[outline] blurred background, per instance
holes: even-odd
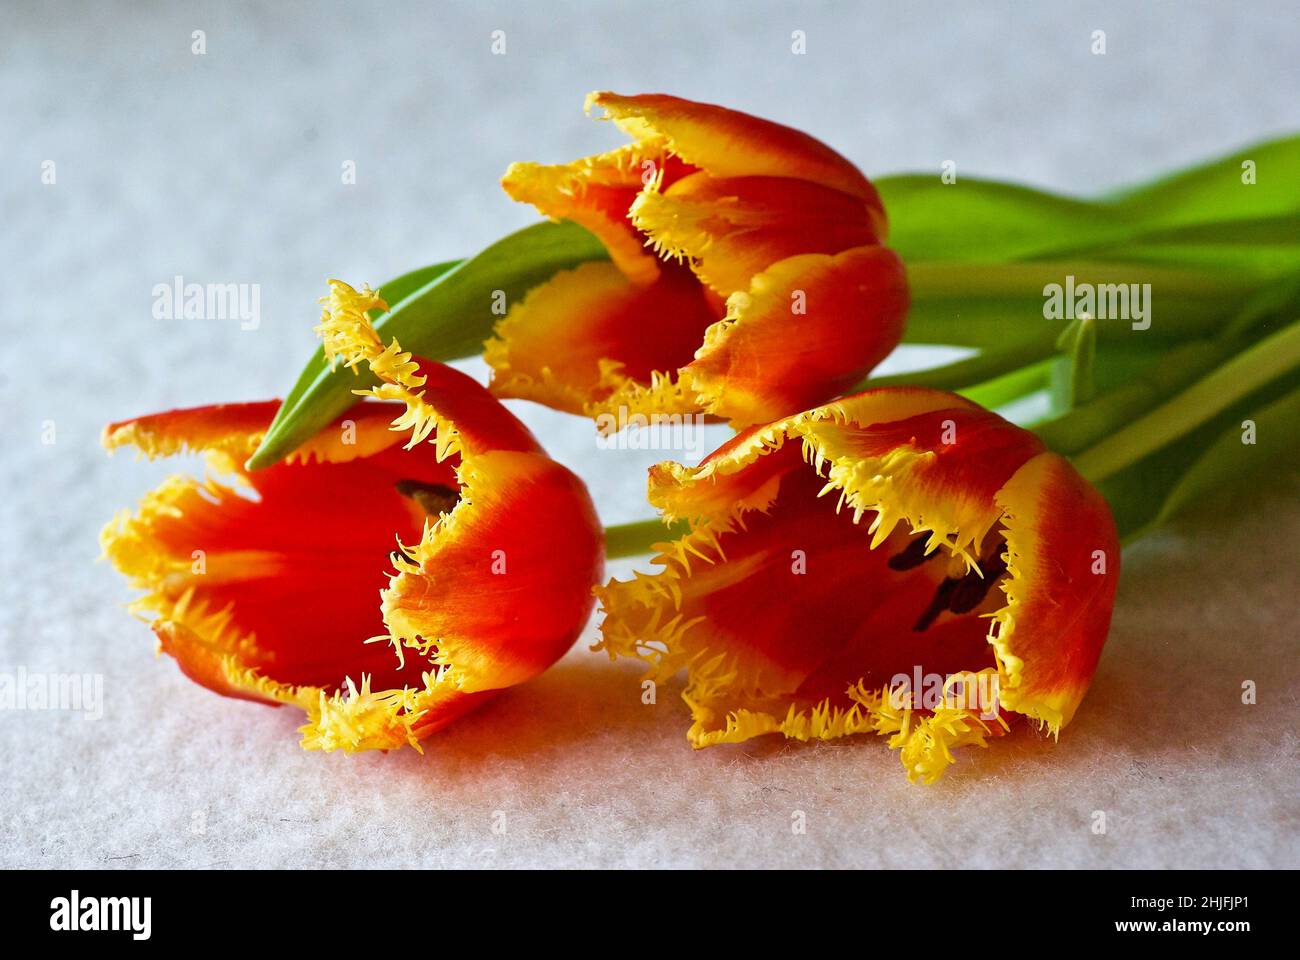
[[[685,744],[686,712],[674,693],[642,706],[635,667],[611,667],[580,644],[555,670],[430,744],[428,756],[307,756],[295,744],[296,717],[213,697],[152,656],[152,635],[121,609],[130,592],[97,557],[99,527],[176,466],[105,457],[97,442],[103,423],[163,408],[282,395],[311,351],[326,277],[376,284],[415,267],[469,254],[537,217],[502,194],[496,180],[512,160],[565,161],[623,143],[617,129],[582,116],[587,91],[664,92],[727,105],[807,130],[874,175],[957,164],[959,174],[992,176],[1075,193],[1096,193],[1300,128],[1300,8],[1295,3],[1133,2],[1063,4],[989,3],[33,3],[10,1],[0,42],[0,254],[3,258],[3,573],[0,577],[0,669],[104,674],[104,717],[0,711],[0,863],[6,866],[329,865],[1297,865],[1295,553],[1300,527],[1293,478],[1281,478],[1238,518],[1195,517],[1130,551],[1110,646],[1080,717],[1055,748],[1028,735],[958,763],[935,789],[908,788],[896,757],[875,741],[803,746],[763,742],[693,754]],[[607,523],[646,517],[644,469],[659,453],[600,454],[588,422],[513,403],[551,451],[589,481]],[[258,284],[261,323],[154,318],[153,288],[179,274],[188,282]],[[1254,709],[1235,694],[1248,676],[1267,682]],[[1090,833],[1092,811],[1112,811],[1109,835]],[[791,836],[793,810],[808,813],[808,834]],[[491,831],[495,811],[509,812],[509,833]],[[1106,31],[1106,54],[1092,53],[1094,30]]]

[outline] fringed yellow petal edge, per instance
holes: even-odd
[[[389,587],[381,592],[381,608],[388,634],[373,640],[390,642],[401,663],[406,649],[428,659],[434,670],[424,676],[427,692],[438,687],[474,692],[515,682],[509,677],[495,676],[490,681],[455,666],[456,651],[469,649],[472,639],[444,635],[434,638],[423,636],[419,624],[404,622],[388,599],[401,578],[422,576],[424,567],[436,557],[442,539],[451,536],[476,503],[475,488],[482,468],[492,457],[474,455],[454,424],[443,418],[419,391],[428,380],[418,373],[419,363],[394,340],[385,345],[368,318],[368,311],[387,308],[367,285],[360,292],[340,280],[331,280],[321,324],[316,328],[324,340],[327,358],[353,368],[364,361],[383,383],[373,389],[353,391],[357,394],[404,402],[408,409],[392,423],[392,430],[412,433],[407,448],[429,439],[435,446],[435,458],[440,462],[453,455],[460,458],[455,470],[460,495],[453,509],[426,521],[419,542],[399,545],[393,561],[397,572]]]
[[[131,614],[156,628],[158,654],[165,648],[164,635],[179,635],[192,644],[201,644],[204,657],[229,687],[255,699],[296,706],[307,714],[307,721],[299,729],[303,748],[352,752],[373,749],[392,749],[407,745],[421,749],[413,728],[431,705],[452,689],[441,685],[447,672],[440,668],[422,675],[424,690],[401,689],[371,692],[369,675],[361,673],[359,690],[351,677],[344,677],[342,689],[332,694],[315,687],[296,686],[275,681],[262,671],[270,660],[258,646],[255,638],[235,628],[232,607],[215,608],[199,600],[192,588],[173,599],[161,588],[171,574],[189,565],[188,559],[169,556],[150,532],[158,518],[178,515],[180,500],[195,495],[211,498],[239,497],[240,493],[208,476],[203,481],[175,474],[143,497],[135,515],[124,509],[100,533],[102,553],[128,578],[129,585],[145,592],[127,606]],[[260,435],[249,439],[249,448],[256,447]],[[426,540],[434,534],[426,529]]]
[[[439,463],[451,455],[464,453],[456,426],[443,420],[420,391],[427,379],[419,373],[419,365],[410,352],[403,351],[395,338],[386,345],[366,315],[372,310],[387,311],[388,305],[366,284],[359,292],[344,281],[330,279],[330,294],[320,299],[324,306],[321,322],[315,329],[320,337],[327,358],[333,367],[339,364],[353,370],[364,361],[375,376],[384,382],[371,389],[353,391],[355,395],[402,402],[406,405],[406,411],[392,422],[392,431],[411,433],[405,448],[413,448],[433,435]]]
[[[104,556],[126,575],[131,586],[146,592],[128,606],[131,613],[156,629],[158,654],[166,647],[165,636],[180,637],[190,644],[201,644],[204,658],[231,689],[265,701],[297,706],[307,714],[307,722],[299,728],[305,748],[359,750],[375,748],[389,749],[408,744],[419,749],[418,739],[410,730],[431,690],[430,684],[423,695],[407,690],[371,694],[368,675],[361,675],[361,695],[353,696],[356,688],[351,678],[344,678],[344,691],[329,695],[319,688],[296,686],[275,681],[261,669],[269,661],[252,636],[239,631],[234,625],[232,607],[216,608],[197,599],[193,587],[173,599],[161,589],[168,576],[189,561],[164,554],[150,530],[159,517],[178,515],[180,500],[193,495],[222,498],[240,496],[235,490],[207,477],[202,481],[175,474],[143,498],[136,514],[123,510],[103,529],[100,539]],[[411,704],[418,708],[404,713]]]
[[[638,285],[652,284],[659,275],[658,263],[633,233],[602,210],[585,205],[584,201],[593,185],[630,187],[639,182],[643,191],[657,189],[662,180],[663,160],[666,152],[663,140],[648,138],[604,153],[586,157],[564,164],[549,165],[532,162],[515,162],[510,165],[501,181],[503,189],[514,200],[531,204],[551,219],[569,219],[595,234],[605,246],[612,260],[627,279]],[[653,176],[645,177],[646,163],[653,164]]]
[[[176,516],[180,499],[194,494],[213,497],[239,496],[234,490],[209,477],[201,481],[176,474],[143,498],[136,515],[123,510],[100,534],[103,552],[144,595],[132,603],[131,610],[162,633],[184,631],[190,641],[203,644],[205,658],[232,689],[265,701],[294,705],[305,711],[308,721],[299,728],[304,749],[353,752],[410,746],[422,752],[417,726],[442,699],[460,694],[461,681],[447,651],[466,641],[443,638],[432,641],[408,630],[370,639],[392,642],[401,661],[404,647],[430,657],[432,669],[421,674],[423,689],[372,690],[369,674],[344,678],[337,692],[276,682],[260,669],[267,659],[257,648],[256,639],[234,629],[231,609],[211,609],[197,602],[191,590],[172,600],[159,588],[180,559],[167,557],[149,531],[160,516]],[[411,432],[407,448],[432,438],[438,461],[461,454],[456,474],[463,490],[455,507],[437,521],[427,522],[419,544],[399,545],[396,579],[419,574],[421,558],[434,551],[436,540],[455,518],[473,505],[472,472],[457,430],[424,400],[418,362],[395,341],[385,345],[366,316],[367,311],[387,309],[384,301],[367,286],[358,291],[342,281],[332,280],[318,331],[330,360],[354,369],[364,361],[384,383],[356,394],[405,403],[405,409],[390,425],[395,433]],[[136,445],[147,457],[193,452],[207,454],[216,466],[240,479],[243,459],[259,445],[263,430],[172,438],[126,427],[105,434],[106,446]],[[289,459],[305,460],[314,455],[309,449]]]
[[[907,494],[905,484],[893,484],[892,475],[933,454],[902,448],[882,458],[836,457],[817,425],[888,421],[895,413],[911,415],[965,404],[950,395],[935,393],[930,403],[913,394],[903,407],[895,397],[866,395],[804,413],[757,430],[725,455],[693,469],[676,464],[663,465],[665,482],[651,489],[651,499],[663,512],[665,522],[688,519],[692,529],[677,541],[655,544],[654,564],[664,568],[660,574],[635,573],[633,580],[595,588],[603,614],[602,638],[592,649],[647,662],[648,676],[660,683],[686,668],[690,676],[683,696],[694,717],[687,737],[695,748],[738,742],[772,731],[802,741],[871,732],[888,738],[912,782],[934,783],[954,760],[952,750],[967,745],[985,746],[993,722],[1007,730],[1004,720],[954,702],[947,694],[936,710],[920,714],[886,687],[871,692],[854,682],[845,691],[855,704],[844,710],[825,702],[809,708],[789,703],[785,713],[740,709],[720,717],[708,704],[739,688],[761,694],[767,680],[761,670],[742,667],[728,651],[690,653],[684,648],[693,629],[707,626],[701,617],[664,616],[664,600],[679,612],[684,598],[679,581],[691,575],[693,562],[724,563],[724,535],[745,529],[744,513],[769,510],[777,495],[778,478],[713,517],[702,517],[689,511],[689,498],[677,495],[684,483],[737,473],[761,457],[781,449],[787,439],[803,440],[803,459],[828,481],[819,496],[839,492],[838,510],[849,506],[855,525],[867,511],[877,512],[868,529],[870,550],[879,546],[899,523],[907,522],[912,535],[930,534],[927,553],[941,547],[971,570],[979,567],[971,550],[998,521],[1001,513],[972,517],[966,504],[951,516]],[[1009,603],[990,616],[990,636],[998,668],[950,677],[996,676],[1001,707],[1022,712],[1004,701],[1001,692],[1018,666],[1014,658],[1003,659],[1012,627],[1014,585],[1020,571],[1010,564],[1002,587]],[[708,728],[718,718],[725,723],[721,729]]]

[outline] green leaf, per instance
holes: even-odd
[[[1254,391],[1300,368],[1300,320],[1241,351],[1181,392],[1167,399],[1154,409],[1113,432],[1075,457],[1075,466],[1083,476],[1095,482],[1110,476],[1193,430]]]
[[[1253,412],[1246,419],[1253,422],[1253,443],[1244,443],[1246,421],[1228,427],[1190,466],[1166,496],[1151,525],[1157,526],[1200,501],[1216,489],[1239,487],[1252,481],[1267,467],[1300,465],[1300,440],[1297,436],[1297,426],[1300,422],[1300,389],[1296,389]]]
[[[440,272],[427,268],[429,279],[417,287],[422,271],[404,276],[380,288],[384,291],[408,292],[375,321],[375,329],[387,340],[396,338],[403,348],[427,359],[445,361],[477,354],[500,317],[491,311],[497,290],[503,292],[508,303],[523,297],[526,292],[559,272],[587,261],[607,259],[605,248],[595,236],[572,222],[545,222],[523,229],[493,244],[476,256]],[[375,385],[369,372],[358,375],[347,369],[330,370],[320,349],[308,363],[257,450],[247,463],[251,471],[269,466],[286,456],[357,401],[352,391]]]
[[[975,386],[957,391],[962,396],[988,409],[998,409],[1049,386],[1051,369],[1056,360],[1044,360],[1015,370]]]
[[[870,388],[919,385],[935,389],[954,391],[975,386],[1050,356],[1054,350],[1054,341],[1049,334],[1015,341],[1009,346],[987,348],[974,355],[939,366],[897,374],[869,377],[848,392],[854,393]]]
[[[660,519],[649,519],[607,527],[605,531],[606,559],[615,559],[653,553],[653,544],[673,541],[689,533],[689,522],[680,520],[668,525]]]
[[[1300,209],[1300,191],[1293,172],[1300,167],[1300,137],[1292,136],[1258,145],[1098,199],[1073,198],[1010,183],[969,176],[945,185],[936,174],[881,177],[875,181],[891,221],[889,243],[909,265],[930,261],[981,263],[1090,256],[1099,260],[1127,259],[1123,248],[1204,243],[1210,240],[1222,245],[1254,233],[1256,244],[1266,235],[1293,248],[1300,240],[1289,228]],[[1242,183],[1243,161],[1255,162],[1256,183]]]
[[[1081,260],[1067,261],[988,264],[957,262],[908,264],[911,305],[903,342],[998,348],[1015,338],[1058,337],[1069,321],[1045,318],[1046,289],[1049,284],[1061,284],[1071,275],[1077,284],[1149,284],[1158,311],[1142,338],[1173,340],[1214,333],[1223,326],[1225,316],[1233,316],[1261,285],[1255,272],[1142,264],[1101,263]],[[1097,335],[1102,342],[1129,337],[1133,329],[1129,320],[1110,318],[1097,320]]]
[[[1226,327],[1223,334],[1225,338],[1247,336],[1258,332],[1256,328],[1263,327],[1270,321],[1283,321],[1287,317],[1300,316],[1300,270],[1261,288],[1244,304],[1240,312]]]
[[[382,285],[377,292],[391,305],[395,305],[462,262],[458,260],[444,262],[415,270]],[[328,366],[323,349],[318,347],[315,353],[301,372],[295,385],[284,398],[269,430],[276,431],[289,412],[296,408],[303,395],[320,376],[327,371]],[[371,322],[376,322],[385,314],[381,311],[370,311]]]
[[[1267,385],[1190,433],[1102,481],[1097,486],[1110,505],[1124,543],[1131,542],[1180,513],[1206,502],[1256,485],[1268,469],[1292,469],[1300,465],[1300,451],[1295,424],[1300,421],[1300,376],[1292,374]],[[1254,420],[1256,427],[1255,444],[1243,443],[1243,420]]]
[[[1145,375],[1148,370],[1170,351],[1167,343],[1154,342],[1150,343],[1142,342],[1140,337],[1134,337],[1118,343],[1098,343],[1096,348],[1097,358],[1093,367],[1093,378],[1098,396],[1124,386]]]
[[[1172,244],[1140,243],[1089,251],[1089,255],[1106,261],[1137,266],[1142,264],[1179,269],[1228,270],[1262,284],[1300,269],[1300,245],[1261,244],[1257,245],[1200,243],[1194,244]]]
[[[1126,210],[1148,229],[1202,223],[1284,216],[1300,211],[1300,185],[1294,173],[1300,166],[1300,137],[1295,135],[1257,144],[1224,157],[1164,176],[1150,183],[1111,194],[1107,199]],[[1246,160],[1254,163],[1255,183],[1243,183],[1243,164]]]
[[[887,210],[890,226],[888,243],[909,266],[927,261],[996,262],[1027,259],[1061,249],[1063,236],[1079,247],[1119,243],[1132,235],[1121,211],[1087,200],[1069,198],[1009,183],[962,176],[953,184],[943,184],[936,175],[905,175],[880,178],[874,182]]]
[[[1136,353],[1128,358],[1103,344],[1099,348],[1106,359],[1099,365],[1101,381],[1107,386],[1102,393],[1090,402],[1036,426],[1034,430],[1049,448],[1065,454],[1074,454],[1102,440],[1116,428],[1116,424],[1130,422],[1145,414],[1163,398],[1191,383],[1231,355],[1232,343],[1201,339],[1177,345],[1153,360],[1146,354]],[[1124,380],[1121,373],[1125,368],[1131,371],[1130,377]]]

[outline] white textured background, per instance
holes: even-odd
[[[0,866],[325,865],[1298,866],[1297,751],[1297,484],[1283,477],[1243,502],[1215,506],[1127,552],[1114,628],[1091,694],[1058,746],[1025,732],[984,752],[967,752],[936,788],[908,787],[897,758],[873,737],[809,747],[768,740],[695,753],[685,743],[686,710],[672,691],[643,707],[634,666],[618,670],[580,645],[553,670],[428,743],[428,755],[307,755],[296,744],[297,714],[215,698],[154,657],[152,635],[123,612],[124,583],[96,558],[98,528],[169,469],[103,455],[96,442],[102,422],[168,407],[279,395],[309,352],[324,277],[379,282],[415,266],[466,254],[535,217],[500,194],[495,180],[511,159],[567,160],[621,142],[614,128],[581,117],[587,90],[662,91],[735,106],[810,130],[874,174],[940,165],[1078,191],[1099,190],[1300,127],[1300,11],[1295,3],[909,4],[504,4],[5,4],[0,44],[0,261],[3,265],[3,542],[0,548],[0,670],[103,673],[106,715],[0,712]],[[609,522],[641,517],[645,456],[597,454],[588,424],[518,405],[555,454],[587,477]],[[191,281],[261,284],[262,328],[242,333],[235,321],[154,321],[150,289],[179,273]],[[1240,704],[1242,680],[1259,682],[1259,705]],[[1107,30],[1108,55],[1089,54],[1092,30]],[[791,30],[807,31],[808,54],[790,55]],[[493,29],[507,31],[508,55],[489,54]],[[207,56],[190,54],[193,29],[207,31]],[[358,184],[340,185],[342,161],[356,161]],[[1091,834],[1092,811],[1107,811],[1108,834]],[[41,185],[43,160],[57,162],[57,185]],[[791,834],[794,810],[807,813],[807,835]],[[494,811],[506,813],[506,834],[492,833]],[[54,421],[57,443],[41,444],[45,422]]]

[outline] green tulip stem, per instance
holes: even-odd
[[[1263,386],[1300,367],[1300,324],[1300,320],[1246,348],[1185,389],[1175,394],[1144,415],[1125,423],[1113,422],[1105,438],[1072,457],[1076,467],[1084,477],[1095,483],[1110,477],[1193,430]]]

